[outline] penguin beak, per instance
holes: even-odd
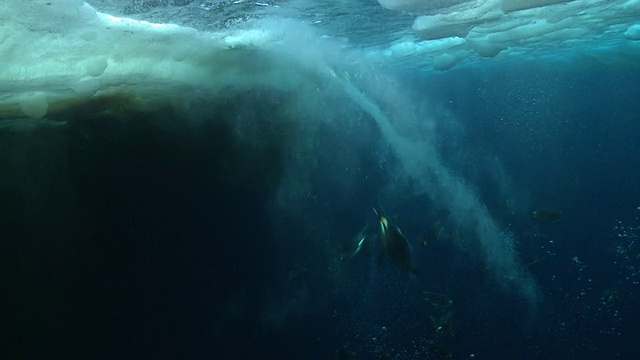
[[[388,228],[388,221],[385,216],[380,214],[376,209],[372,207],[372,208],[374,212],[378,217],[380,222],[381,230],[382,233],[385,234]]]

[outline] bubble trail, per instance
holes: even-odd
[[[372,116],[386,140],[391,146],[400,162],[404,171],[435,201],[449,209],[456,226],[472,231],[476,236],[482,250],[484,260],[501,284],[509,288],[515,288],[533,307],[539,300],[536,282],[519,262],[514,246],[514,239],[512,235],[502,230],[470,186],[461,178],[452,173],[441,160],[434,146],[426,141],[412,141],[398,133],[389,119],[375,102],[362,93],[354,84],[343,80],[343,87],[348,96],[363,110]],[[410,120],[419,121],[414,115]]]

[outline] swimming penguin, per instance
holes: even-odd
[[[369,242],[371,237],[368,224],[351,240],[343,246],[341,258],[343,259],[348,258],[352,258],[359,254],[367,242]]]
[[[417,273],[413,264],[409,244],[406,238],[398,227],[390,223],[388,219],[373,208],[374,213],[378,216],[380,227],[380,236],[382,243],[382,248],[378,260],[381,261],[384,254],[388,255],[401,270],[405,272],[410,272]]]

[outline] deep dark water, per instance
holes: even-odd
[[[319,95],[327,110],[322,113],[305,112],[305,99],[290,93],[261,88],[201,104],[187,112],[167,106],[141,111],[124,99],[105,99],[50,116],[54,120],[0,128],[0,258],[2,358],[46,358],[333,359],[344,345],[360,359],[539,359],[633,358],[640,349],[636,343],[640,247],[638,243],[640,194],[637,140],[640,136],[638,75],[629,69],[554,71],[550,69],[488,68],[483,71],[461,70],[406,80],[418,98],[432,99],[426,108],[438,116],[433,136],[444,163],[469,182],[503,228],[515,235],[519,257],[538,284],[541,299],[532,307],[517,291],[501,286],[474,248],[473,234],[451,227],[446,210],[425,195],[415,195],[412,183],[404,180],[393,154],[370,117],[335,95]],[[397,219],[411,243],[419,276],[401,274],[388,259],[378,264],[375,244],[350,261],[341,260],[341,247],[367,223],[376,226],[371,206],[381,207]],[[558,223],[534,221],[530,212],[541,207],[564,212]],[[436,294],[432,301],[452,299],[452,305],[428,303],[423,290]],[[421,243],[435,229],[439,231],[435,243]]]
[[[332,173],[319,180],[312,171],[334,171],[350,158],[337,155],[347,146],[354,150],[364,146],[360,140],[333,146],[337,134],[314,124],[319,135],[314,139],[307,136],[302,115],[285,113],[295,96],[267,89],[244,92],[204,104],[185,113],[164,105],[153,111],[140,111],[125,97],[98,100],[52,115],[50,120],[5,127],[1,132],[2,203],[2,324],[4,358],[242,358],[332,356],[335,348],[317,350],[318,345],[339,343],[331,318],[326,316],[328,286],[326,258],[318,257],[319,246],[310,245],[306,234],[319,232],[329,217],[318,205],[312,214],[294,214],[297,222],[289,221],[286,214],[309,208],[298,198],[295,181],[290,192],[277,190],[288,178],[286,166],[309,168],[308,186],[324,185],[326,194],[344,190],[327,182]],[[368,161],[365,148],[350,165],[354,174]],[[313,140],[325,148],[324,155],[311,154]],[[332,211],[346,213],[354,205],[342,204]],[[294,202],[284,210],[277,197]],[[367,129],[357,125],[363,135],[376,130],[370,124]],[[349,191],[350,197],[367,190],[366,180],[360,191]]]
[[[13,206],[5,211],[12,216],[3,225],[7,233],[3,239],[3,277],[9,291],[6,325],[16,346],[11,357],[26,353],[36,358],[56,354],[62,358],[76,356],[113,358],[202,356],[209,350],[224,354],[228,339],[250,336],[259,318],[260,304],[256,301],[268,282],[273,239],[265,202],[282,170],[282,152],[271,137],[286,131],[273,124],[262,133],[265,142],[241,143],[234,139],[227,120],[215,119],[197,128],[187,129],[176,115],[164,109],[151,113],[130,112],[122,113],[100,108],[93,114],[71,122],[68,127],[46,126],[28,133],[6,132],[4,138],[13,141],[4,145],[11,152],[26,152],[24,163],[2,167],[12,170],[5,179],[3,203]],[[229,296],[245,302],[244,309],[231,315]],[[225,116],[224,107],[213,116]],[[275,113],[263,107],[264,114]],[[247,242],[259,236],[260,241]]]
[[[640,125],[637,120],[640,77],[633,68],[601,68],[572,70],[543,67],[514,65],[509,67],[462,70],[452,74],[443,74],[417,85],[437,103],[448,105],[457,120],[464,123],[464,130],[454,129],[447,134],[451,141],[441,143],[441,150],[448,163],[473,182],[483,200],[508,229],[516,234],[521,256],[539,283],[543,299],[524,335],[509,344],[505,331],[496,331],[492,338],[504,344],[499,354],[513,358],[633,358],[639,349],[633,338],[638,330],[638,313],[633,308],[638,299],[638,250],[637,245],[640,192],[638,185],[640,174],[637,140],[640,136]],[[526,214],[539,207],[563,210],[563,219],[557,223],[536,222]],[[461,142],[472,149],[459,150]]]

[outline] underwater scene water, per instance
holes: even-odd
[[[0,10],[0,359],[635,359],[640,351],[640,141],[640,81],[637,19],[640,1],[333,1],[145,1],[7,0]]]

